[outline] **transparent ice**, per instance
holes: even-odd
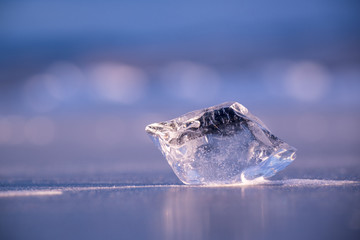
[[[278,138],[256,117],[249,112],[244,106],[236,102],[228,102],[216,106],[191,112],[172,120],[148,125],[145,130],[159,148],[178,177],[184,184],[234,184],[246,181],[271,177],[291,163],[295,158],[296,149]]]

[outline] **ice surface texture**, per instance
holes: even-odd
[[[184,184],[235,184],[254,179],[271,177],[291,163],[295,158],[296,149],[278,138],[256,117],[249,112],[244,106],[236,102],[228,102],[208,108],[191,112],[172,120],[148,125],[145,130],[159,148],[178,177]]]

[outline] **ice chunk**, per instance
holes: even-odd
[[[291,163],[295,158],[296,149],[278,138],[256,117],[249,112],[244,106],[236,102],[229,102],[188,113],[172,120],[148,125],[145,129],[165,157],[175,173],[184,184],[235,184],[254,179],[271,177]]]

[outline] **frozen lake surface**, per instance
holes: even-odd
[[[28,180],[24,179],[2,180],[0,192],[0,239],[7,239],[358,239],[360,235],[360,183],[357,179],[347,180],[280,179],[253,184],[253,183],[227,187],[215,186],[186,186],[181,184],[174,175],[168,173],[150,174],[124,174],[120,177],[94,178],[61,178],[50,180]]]

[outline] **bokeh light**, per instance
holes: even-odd
[[[326,69],[318,63],[312,62],[299,62],[290,67],[287,74],[286,78],[285,87],[286,92],[291,96],[299,100],[306,101],[313,101],[321,99],[326,94],[330,87],[331,81],[330,76]]]
[[[281,96],[279,97],[286,95],[286,90],[287,90],[285,86],[286,77],[288,70],[293,63],[291,61],[287,60],[274,60],[266,63],[262,68],[261,74],[261,78],[263,79],[265,86],[270,94],[274,96]]]
[[[66,100],[76,95],[80,90],[82,86],[84,79],[84,75],[82,71],[75,65],[69,62],[57,62],[51,65],[46,72],[53,77],[47,79],[46,86],[50,94],[55,98],[59,100]]]
[[[2,137],[1,137],[3,142],[8,144],[15,145],[21,144],[25,140],[24,129],[24,128],[26,121],[22,116],[16,115],[9,115],[11,116],[7,116],[1,120],[1,133]]]
[[[59,101],[49,92],[49,83],[56,81],[54,76],[49,74],[39,74],[32,77],[25,83],[24,94],[25,101],[28,106],[32,109],[38,112],[47,112],[53,110],[57,106]]]
[[[127,65],[116,63],[102,63],[93,67],[90,71],[90,78],[93,80],[94,86],[101,97],[108,100],[125,104],[129,104],[134,102],[142,98],[146,87],[146,77],[144,73],[139,69],[135,67]]]
[[[178,98],[183,99],[191,100],[197,102],[206,102],[210,99],[216,97],[217,93],[218,94],[220,82],[220,78],[216,72],[212,69],[202,64],[191,62],[175,62],[170,64],[163,70],[162,77],[166,90],[169,94]]]
[[[36,145],[46,145],[52,142],[54,138],[56,129],[55,130],[55,125],[53,121],[51,119],[44,117],[36,117],[27,121],[25,126],[24,129],[24,134],[29,142]]]

